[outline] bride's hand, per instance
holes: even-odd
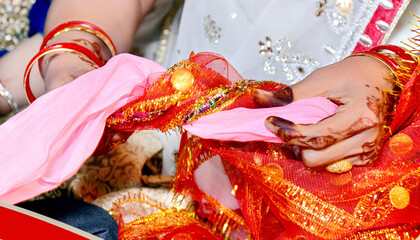
[[[72,53],[63,53],[55,55],[47,55],[43,61],[43,70],[45,89],[47,93],[74,80],[78,77],[84,74],[97,68],[97,66],[83,56],[78,54]]]
[[[388,107],[387,99],[382,91],[393,89],[393,84],[387,78],[391,78],[389,69],[379,61],[368,57],[360,56],[351,57],[339,62],[317,70],[302,81],[290,87],[274,93],[261,91],[255,91],[255,101],[264,107],[269,107],[283,105],[296,100],[318,96],[327,98],[339,105],[334,115],[321,121],[317,124],[309,125],[294,124],[286,120],[276,117],[269,117],[266,121],[266,127],[287,143],[299,146],[304,163],[309,167],[316,167],[326,165],[341,159],[346,159],[354,165],[363,165],[368,164],[375,160],[381,145],[381,138],[384,133],[383,127]]]

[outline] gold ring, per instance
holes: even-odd
[[[342,173],[350,171],[352,168],[352,163],[347,160],[343,159],[344,160],[339,160],[333,163],[326,166],[326,170],[329,172],[334,173]]]

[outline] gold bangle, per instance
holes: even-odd
[[[326,170],[329,172],[334,173],[342,173],[350,171],[352,168],[352,163],[347,160],[343,159],[344,160],[339,160],[333,163],[326,166]]]
[[[358,52],[360,53],[356,53],[352,54],[345,58],[345,59],[356,56],[366,56],[377,60],[384,64],[384,65],[388,67],[392,74],[396,77],[397,76],[393,73],[396,71],[396,66],[394,66],[389,63],[385,61],[381,58],[376,55],[366,52]]]

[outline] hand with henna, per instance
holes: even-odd
[[[301,125],[276,117],[266,118],[265,126],[285,142],[294,145],[299,146],[304,163],[309,167],[317,167],[326,165],[345,158],[354,165],[366,165],[375,160],[381,145],[384,132],[383,127],[389,103],[383,91],[392,90],[393,84],[388,79],[392,78],[390,70],[383,64],[375,59],[363,56],[348,58],[339,62],[322,68],[315,71],[299,83],[283,89],[277,92],[269,92],[258,90],[254,93],[255,101],[262,107],[271,107],[285,105],[293,101],[318,96],[324,97],[339,105],[334,115],[312,125]]]
[[[99,66],[85,56],[77,52],[59,52],[46,55],[42,60],[41,68],[43,76],[46,93],[68,83],[74,80],[83,74],[98,68]],[[106,48],[100,48],[98,44],[99,40],[93,39],[92,41],[75,39],[67,42],[76,43],[92,51],[103,64],[111,57],[110,53],[105,51]]]

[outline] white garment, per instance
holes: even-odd
[[[307,0],[211,0],[204,1],[186,0],[183,9],[179,30],[170,40],[176,48],[168,49],[167,57],[164,66],[170,66],[179,61],[187,58],[192,51],[196,52],[207,51],[220,53],[246,78],[262,80],[273,80],[287,84],[293,84],[317,68],[337,61],[349,55],[359,41],[375,10],[386,0],[346,0],[353,3],[352,11],[344,13],[337,10],[336,1],[329,1],[320,16],[315,15],[320,9],[316,3],[321,1]],[[259,42],[267,44],[267,37],[271,38],[272,46],[279,40],[285,40],[280,53],[276,53],[272,56],[271,65],[277,69],[269,75],[267,70],[267,57],[260,54],[261,46]],[[420,15],[419,1],[412,1],[409,9],[417,9]],[[409,26],[404,24],[399,28],[408,30]],[[282,62],[284,57],[289,57],[286,63]],[[311,60],[315,61],[319,65],[311,65]],[[409,15],[409,11],[405,11],[405,15]],[[298,60],[291,60],[296,56]],[[272,51],[277,52],[274,46]],[[391,32],[393,26],[389,26]],[[416,20],[412,16],[412,21]]]

